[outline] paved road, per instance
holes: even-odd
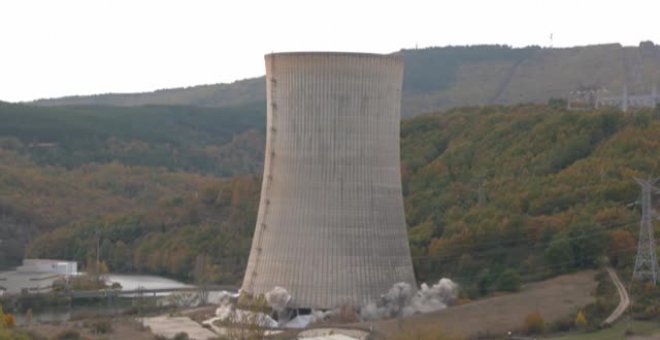
[[[606,269],[609,275],[616,287],[620,298],[619,304],[609,317],[603,322],[603,325],[611,324],[619,318],[628,307],[630,305],[630,301],[629,296],[624,286],[620,280],[617,274],[613,269],[608,267]]]

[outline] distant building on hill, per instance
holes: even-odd
[[[654,84],[650,94],[629,94],[627,86],[624,86],[621,95],[613,96],[607,96],[608,91],[603,88],[582,89],[571,92],[567,105],[568,110],[575,111],[589,110],[607,107],[612,107],[619,108],[626,113],[629,109],[636,108],[655,108],[660,101],[657,92],[657,88]]]
[[[598,106],[599,99],[603,94],[607,93],[607,89],[594,87],[592,88],[583,88],[570,92],[569,98],[567,101],[567,109],[572,111],[576,111],[591,110]]]
[[[625,85],[621,96],[607,96],[599,97],[596,103],[596,107],[619,107],[623,112],[627,112],[631,108],[655,108],[658,103],[657,87],[654,85],[650,94],[639,94],[633,95],[629,94],[627,86]]]

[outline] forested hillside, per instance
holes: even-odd
[[[517,48],[499,45],[465,46],[453,46],[403,50],[393,53],[403,56],[405,63],[402,109],[403,116],[408,116],[469,105],[481,105],[531,103],[545,103],[551,98],[567,98],[571,91],[582,89],[607,89],[610,95],[621,94],[625,81],[631,93],[649,94],[653,85],[660,84],[660,47],[650,42],[643,42],[637,47],[624,47],[618,44],[600,45],[565,48],[542,48],[537,46]],[[69,97],[36,101],[35,104],[51,106],[64,105],[97,105],[120,106],[173,105],[215,107],[226,107],[262,101],[265,96],[265,82],[262,77],[238,81],[230,84],[206,85],[141,93]]]
[[[609,259],[614,265],[629,266],[635,248],[640,215],[638,203],[640,189],[633,177],[657,176],[660,171],[660,122],[657,114],[649,111],[626,114],[614,111],[576,113],[553,109],[544,105],[459,109],[440,114],[428,115],[404,121],[402,132],[402,161],[405,207],[418,278],[423,279],[446,275],[471,284],[472,294],[481,294],[505,284],[511,274],[526,279],[536,279],[577,269],[594,267]]]
[[[184,88],[164,89],[151,92],[139,93],[105,94],[86,96],[75,96],[52,99],[37,100],[34,104],[50,106],[96,105],[111,106],[139,106],[154,105],[218,107],[225,107],[263,101],[266,95],[263,77],[241,80],[228,84],[199,85]]]
[[[223,282],[235,282],[244,267],[245,253],[251,238],[259,192],[258,178],[254,176],[238,176],[226,179],[181,171],[172,171],[159,167],[129,166],[116,162],[101,164],[92,163],[69,169],[59,166],[35,164],[27,154],[11,145],[0,143],[0,251],[0,269],[16,265],[24,255],[26,244],[30,244],[27,256],[77,260],[83,264],[96,255],[96,239],[100,236],[102,260],[114,271],[157,273],[189,279],[195,259],[213,259],[210,271],[215,273],[214,278]]]
[[[33,106],[0,103],[0,135],[3,139],[3,143],[29,155],[31,160],[40,165],[56,165],[71,169],[89,163],[102,163],[117,161],[127,165],[140,165],[224,176],[243,174],[257,174],[261,169],[263,154],[265,115],[265,102],[254,103],[224,108],[213,108],[169,106],[120,107],[102,106],[81,106],[46,108]]]
[[[449,276],[460,281],[471,295],[485,294],[495,289],[505,289],[518,277],[531,280],[581,268],[593,267],[608,259],[615,265],[629,266],[639,220],[638,187],[633,178],[660,174],[660,123],[655,112],[643,111],[626,114],[614,111],[572,112],[543,105],[523,105],[456,109],[404,120],[402,124],[402,167],[405,207],[416,271],[420,281]],[[258,130],[243,129],[230,112],[218,111],[216,119],[231,124],[243,146],[250,142],[256,145],[254,152],[230,149],[226,157],[213,158],[214,167],[206,167],[206,160],[165,163],[158,157],[92,158],[89,134],[66,134],[74,128],[94,132],[102,151],[109,138],[120,144],[137,139],[146,151],[173,144],[181,157],[211,141],[220,145],[230,140],[209,132],[208,112],[166,108],[144,108],[133,113],[103,114],[98,127],[89,116],[96,110],[60,108],[76,119],[41,120],[35,116],[11,129],[2,124],[0,151],[0,227],[4,236],[0,256],[8,265],[19,258],[27,241],[29,256],[75,259],[83,263],[95,254],[96,236],[101,239],[101,257],[112,270],[163,274],[190,280],[196,263],[210,263],[205,270],[218,282],[237,283],[241,277],[253,232],[261,180],[249,170],[263,158],[263,115],[257,119]],[[3,105],[0,114],[20,122],[18,113],[37,109],[16,105]],[[61,131],[67,138],[40,139],[35,128],[49,126],[43,131]],[[39,143],[58,143],[52,156],[47,157],[35,149]],[[136,121],[146,133],[132,133],[125,123],[110,123],[109,117],[127,122]],[[63,162],[57,157],[81,154],[74,162]],[[39,114],[46,116],[50,109],[42,108]],[[223,174],[237,174],[232,177],[218,177]]]

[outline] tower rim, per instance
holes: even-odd
[[[364,57],[371,57],[387,59],[402,59],[401,55],[393,54],[386,54],[363,52],[334,51],[288,51],[284,52],[275,52],[263,55],[267,59],[273,57],[298,56],[302,57],[307,56],[334,56],[341,57],[339,56]]]

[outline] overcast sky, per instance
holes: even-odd
[[[156,89],[225,82],[262,75],[264,71],[263,58],[264,53],[302,50],[345,51],[387,53],[406,48],[453,45],[504,44],[515,46],[537,45],[558,47],[617,42],[627,45],[636,45],[643,40],[660,41],[658,18],[660,6],[651,0],[610,1],[606,0],[439,0],[433,1],[411,0],[387,1],[334,0],[330,1],[257,0],[179,0],[0,0],[0,100],[17,101],[81,94],[148,91]]]

